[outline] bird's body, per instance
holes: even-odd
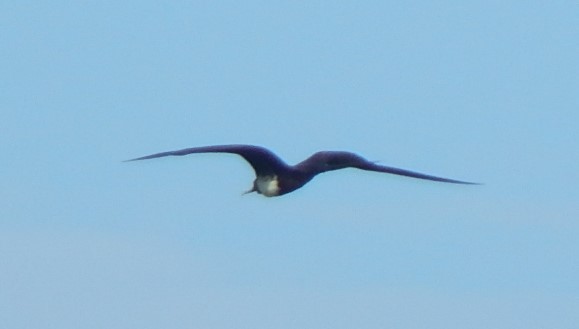
[[[195,147],[174,151],[164,152],[133,159],[128,161],[144,160],[168,156],[180,156],[197,153],[232,153],[242,156],[253,168],[256,175],[252,189],[247,192],[256,192],[268,197],[279,196],[292,192],[303,186],[319,174],[324,172],[351,167],[364,170],[386,173],[434,181],[459,184],[477,184],[474,183],[438,177],[402,169],[379,165],[374,162],[369,161],[354,153],[339,151],[324,151],[315,153],[307,159],[293,166],[287,164],[271,151],[263,147],[250,145],[215,145],[213,146]]]

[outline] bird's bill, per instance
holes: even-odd
[[[255,192],[257,191],[255,187],[252,187],[251,189],[242,193],[242,195],[245,195],[250,193]]]

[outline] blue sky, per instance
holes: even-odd
[[[579,321],[579,209],[577,205],[579,149],[579,56],[577,4],[571,1],[553,1],[269,2],[263,1],[173,2],[128,1],[122,2],[13,1],[0,4],[2,54],[0,88],[0,326],[4,328],[510,328],[574,328]],[[317,150],[352,150],[381,163],[452,178],[484,182],[483,186],[458,186],[350,170],[321,175],[303,189],[279,198],[240,194],[251,186],[254,172],[240,159],[231,155],[200,155],[123,164],[125,159],[178,148],[227,143],[252,143],[269,147],[290,163],[297,163]]]

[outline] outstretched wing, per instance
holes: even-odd
[[[180,156],[198,153],[230,153],[239,155],[245,159],[254,169],[255,173],[261,175],[276,174],[287,169],[288,165],[276,155],[267,149],[262,147],[250,145],[215,145],[213,146],[209,146],[188,148],[174,151],[163,152],[128,160],[126,161],[131,161],[144,160],[169,156]]]
[[[368,162],[363,165],[355,167],[360,169],[378,172],[398,175],[410,177],[427,180],[442,182],[460,184],[479,185],[480,183],[469,182],[439,177],[407,170],[398,168],[380,165],[372,162]]]

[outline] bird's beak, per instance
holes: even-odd
[[[242,195],[245,195],[256,191],[255,187],[252,187],[251,189],[247,191],[242,193]]]

